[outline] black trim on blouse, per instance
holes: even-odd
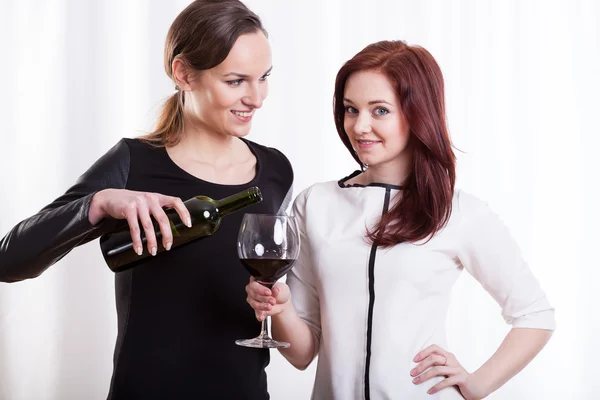
[[[373,182],[366,185],[360,184],[346,184],[347,181],[361,174],[363,171],[357,170],[348,176],[339,180],[338,184],[340,188],[356,188],[375,187],[379,187],[387,189],[401,190],[403,186],[381,183],[377,182]]]
[[[373,316],[375,301],[375,262],[378,245],[377,239],[372,245],[369,260],[368,282],[369,284],[369,303],[368,310],[367,333],[366,355],[364,384],[365,392],[365,400],[370,400],[370,370],[371,350],[373,323]],[[391,188],[386,188],[383,208],[382,212],[382,216],[386,214],[389,210],[389,206],[391,194]]]

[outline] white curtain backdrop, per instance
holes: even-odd
[[[545,351],[518,376],[489,398],[498,399],[600,399],[597,337],[600,324],[597,299],[600,265],[598,254],[600,143],[598,124],[600,83],[600,6],[598,0],[452,0],[380,0],[247,0],[246,4],[261,16],[271,36],[274,61],[270,96],[255,120],[250,139],[280,148],[291,160],[296,172],[295,194],[315,181],[339,179],[357,167],[336,135],[331,108],[334,77],[342,63],[369,43],[384,39],[400,39],[426,47],[440,63],[446,80],[449,126],[459,159],[458,186],[489,201],[510,228],[557,311],[557,331]],[[189,1],[137,0],[0,0],[0,235],[56,197],[121,137],[134,137],[150,129],[161,101],[173,90],[162,68],[162,51],[167,28]],[[103,263],[97,241],[76,250],[37,279],[14,284],[0,284],[0,400],[58,400],[107,398],[116,328],[113,275]],[[492,354],[508,330],[495,303],[466,271],[456,285],[448,321],[450,349],[469,370],[474,370]],[[303,372],[296,371],[274,351],[268,373],[272,399],[309,399],[316,365]]]

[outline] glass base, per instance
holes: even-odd
[[[261,335],[252,339],[236,340],[235,344],[243,347],[260,348],[289,348],[290,344],[286,342],[282,342],[274,340],[267,336],[263,336]]]

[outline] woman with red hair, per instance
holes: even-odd
[[[256,310],[258,319],[272,316],[272,334],[275,339],[289,342],[291,347],[280,351],[296,368],[304,369],[319,355],[313,399],[481,399],[492,393],[527,365],[547,343],[555,326],[554,311],[504,224],[485,202],[455,187],[455,159],[446,125],[443,76],[437,63],[427,50],[398,41],[386,41],[369,45],[345,64],[337,75],[334,98],[334,117],[339,136],[361,169],[336,182],[317,183],[304,191],[296,199],[293,210],[299,221],[302,237],[301,254],[285,284],[279,283],[270,290],[254,281],[247,286],[248,302]],[[453,285],[463,269],[467,270],[500,305],[504,319],[513,327],[494,355],[476,371],[468,373],[452,353],[447,351],[445,322]]]

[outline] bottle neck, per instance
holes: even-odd
[[[261,202],[263,199],[261,192],[258,187],[253,187],[247,190],[233,195],[220,200],[216,202],[218,210],[220,216],[224,216],[232,213],[257,203]]]

